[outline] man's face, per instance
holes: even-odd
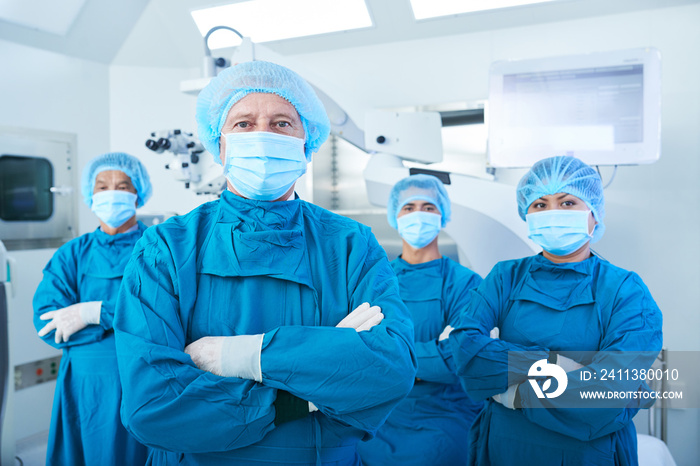
[[[137,195],[137,192],[129,176],[119,170],[106,170],[97,174],[96,176],[93,194],[103,191],[126,191]]]
[[[397,218],[398,218],[411,213],[420,211],[422,212],[426,212],[438,215],[441,215],[440,211],[434,204],[428,201],[422,200],[414,200],[410,202],[403,205],[397,214]]]
[[[305,139],[305,132],[300,118],[294,106],[278,95],[269,93],[253,93],[244,97],[231,108],[221,130],[222,134],[241,132],[265,131],[298,138]],[[220,136],[220,157],[223,165],[225,163],[226,146],[225,138]]]

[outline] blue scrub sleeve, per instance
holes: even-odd
[[[347,314],[364,302],[381,307],[384,318],[382,322],[368,331],[357,332],[350,328],[291,326],[281,327],[265,334],[261,356],[261,363],[264,385],[285,390],[305,400],[313,402],[321,412],[331,418],[364,431],[370,436],[374,434],[396,404],[408,394],[413,384],[416,366],[413,348],[413,327],[408,311],[399,296],[397,280],[385,254],[372,235],[367,234],[368,248],[353,248],[347,264],[358,264],[355,269],[349,271],[348,287],[350,308]]]
[[[504,308],[507,297],[503,290],[509,290],[511,286],[509,278],[506,274],[498,273],[499,263],[477,288],[470,292],[468,308],[462,313],[459,323],[448,340],[451,344],[457,371],[463,387],[472,400],[477,401],[483,400],[506,391],[509,383],[509,367],[514,369],[510,382],[520,383],[526,380],[529,367],[540,359],[548,359],[549,349],[541,347],[528,347],[489,337],[492,327],[499,327],[499,317],[500,309]]]
[[[439,340],[439,336],[433,340],[415,343],[416,354],[418,362],[418,369],[416,377],[422,380],[435,383],[454,384],[460,383],[456,373],[456,368],[452,353],[452,349],[449,339]],[[461,314],[468,308],[471,290],[475,288],[482,282],[482,278],[477,274],[472,274],[466,282],[456,279],[449,274],[445,279],[453,282],[444,285],[449,288],[446,292],[447,298],[443,305],[447,307],[447,324],[455,328],[459,325]]]
[[[601,374],[603,370],[634,368],[646,370],[650,368],[662,346],[662,314],[642,280],[632,272],[613,296],[601,297],[601,299],[612,299],[613,311],[598,353],[585,368],[567,373],[568,383],[565,393],[557,398],[557,403],[565,403],[569,406],[574,405],[580,400],[581,392],[598,390],[603,391],[635,392],[648,389],[644,382],[619,377],[613,380],[590,382],[581,381],[581,372],[585,370]],[[522,410],[528,419],[544,427],[584,441],[604,436],[621,429],[628,424],[640,408],[650,407],[654,401],[633,401],[626,407],[619,406],[620,401],[614,401],[611,408],[587,409],[540,408],[542,401],[538,399],[532,390],[520,390]]]
[[[61,309],[80,302],[77,269],[79,257],[79,242],[75,240],[58,249],[43,271],[43,278],[36,291],[33,300],[34,315],[33,320],[37,333],[51,320],[41,320],[40,316],[47,312]],[[55,343],[55,329],[40,338],[46,343],[56,348],[62,349],[68,347],[86,344],[101,340],[105,336],[106,328],[101,325],[90,325],[80,331],[72,334],[67,342]],[[111,329],[111,318],[109,324]]]
[[[223,378],[198,369],[184,351],[186,339],[180,306],[177,275],[171,259],[167,253],[162,253],[155,244],[144,245],[145,251],[139,243],[126,270],[119,295],[114,323],[119,370],[123,389],[122,420],[125,426],[141,443],[156,448],[186,453],[226,451],[251,445],[259,441],[274,428],[276,390],[251,381],[235,378]]]
[[[99,326],[106,330],[111,330],[113,327],[114,313],[114,309],[116,300],[116,296],[112,299],[106,300],[102,300],[102,303],[100,313],[100,319]]]
[[[459,383],[459,379],[455,373],[455,368],[450,345],[448,339],[440,341],[437,339],[425,342],[416,342],[415,347],[418,365],[418,369],[416,377],[421,380],[435,383],[452,384]]]

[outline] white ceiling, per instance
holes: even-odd
[[[190,15],[191,10],[230,2],[218,0],[87,0],[67,33],[63,36],[0,20],[0,39],[99,62],[123,65],[169,67],[200,67],[203,54],[203,40]],[[365,0],[375,25],[371,28],[268,43],[266,45],[281,54],[299,54],[399,41],[412,40],[574,19],[696,3],[700,0],[561,0],[535,5],[426,20],[417,23],[413,18],[409,0]],[[231,50],[219,50],[214,55],[230,56]],[[25,8],[32,8],[32,2],[24,1]],[[227,25],[236,28],[235,24]]]
[[[0,4],[0,18],[4,19],[12,23],[28,27],[59,35],[63,35],[67,34],[78,15],[82,10],[86,0],[62,0],[60,3],[53,0],[32,0],[31,8],[28,8],[27,2],[22,0],[3,0]],[[42,14],[35,14],[40,10]]]
[[[78,13],[66,35],[59,35],[6,21],[0,20],[0,39],[103,63],[111,63],[129,35],[138,19],[142,14],[149,0],[87,0]],[[21,1],[22,8],[30,10],[30,14],[36,15],[51,16],[50,12],[37,7],[34,1]],[[59,4],[61,0],[54,0]]]

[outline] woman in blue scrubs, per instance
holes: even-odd
[[[374,439],[360,444],[358,448],[364,465],[456,465],[466,464],[467,451],[465,447],[472,422],[483,406],[483,402],[473,402],[464,392],[455,373],[455,367],[449,342],[450,329],[458,322],[459,314],[468,306],[470,290],[478,286],[482,280],[479,275],[440,254],[438,246],[438,232],[449,222],[451,213],[450,201],[442,182],[435,177],[421,174],[403,179],[394,186],[390,195],[387,214],[390,225],[397,229],[403,241],[402,254],[391,263],[399,282],[401,298],[407,306],[414,322],[416,355],[418,363],[415,385],[410,393],[393,411]]]
[[[85,202],[99,218],[100,227],[69,242],[59,248],[45,268],[43,278],[34,296],[34,323],[39,335],[47,344],[63,350],[54,398],[46,465],[145,465],[147,450],[124,429],[119,415],[121,395],[112,325],[117,295],[125,268],[134,247],[146,229],[144,224],[136,220],[135,210],[149,199],[152,190],[147,172],[138,159],[125,153],[107,153],[92,160],[83,172],[82,189]]]
[[[662,346],[662,314],[638,274],[618,268],[591,252],[590,244],[600,239],[604,230],[604,205],[601,181],[596,171],[576,158],[560,156],[541,160],[521,179],[517,189],[518,213],[528,224],[530,238],[544,249],[542,253],[531,257],[498,263],[472,295],[462,321],[451,336],[458,373],[467,392],[475,399],[489,399],[470,431],[470,465],[536,464],[541,465],[637,465],[636,434],[632,419],[639,409],[653,405],[646,383],[634,377],[600,380],[604,371],[619,370],[631,374],[650,367]],[[597,390],[627,393],[628,399],[582,402],[582,392]],[[488,331],[495,326],[500,329],[500,340],[489,338]],[[598,376],[587,381],[584,373]],[[554,377],[544,380],[540,373]]]
[[[309,84],[288,68],[266,62],[243,62],[221,72],[199,95],[197,105],[198,136],[208,151],[222,164],[228,187],[219,200],[204,204],[188,214],[150,228],[139,243],[124,275],[115,322],[119,367],[124,389],[122,417],[128,430],[153,449],[149,464],[223,465],[304,464],[358,465],[357,442],[373,436],[396,404],[410,391],[415,375],[413,327],[388,259],[368,227],[299,199],[294,192],[295,183],[329,133],[330,125],[323,105]]]

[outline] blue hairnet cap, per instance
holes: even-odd
[[[597,171],[577,158],[568,156],[558,156],[539,160],[520,180],[517,189],[517,199],[519,215],[525,221],[527,210],[534,201],[546,195],[551,195],[559,193],[568,193],[582,200],[589,208],[593,214],[597,224],[593,232],[591,243],[598,241],[603,235],[605,228],[603,220],[605,214],[602,182]]]
[[[273,63],[261,61],[253,61],[238,64],[224,70],[207,85],[199,94],[196,109],[196,118],[199,138],[204,147],[213,155],[215,160],[220,163],[219,139],[223,125],[231,108],[245,96],[252,93],[271,93],[282,97],[293,105],[300,117],[305,133],[305,153],[308,162],[326,140],[330,132],[330,123],[323,105],[310,85],[296,73],[289,69]]]
[[[387,216],[388,222],[393,228],[398,229],[397,220],[397,216],[401,208],[406,204],[415,200],[423,200],[432,203],[439,209],[442,219],[442,228],[451,220],[451,204],[447,193],[442,182],[434,176],[422,174],[418,174],[402,179],[394,185],[390,194],[387,210]]]
[[[96,157],[90,161],[83,171],[82,176],[81,188],[85,203],[90,207],[92,206],[92,198],[96,177],[100,172],[111,170],[118,170],[123,172],[130,178],[133,185],[137,192],[137,207],[143,206],[152,195],[152,188],[149,176],[145,168],[137,158],[129,154],[118,152],[104,154]]]

